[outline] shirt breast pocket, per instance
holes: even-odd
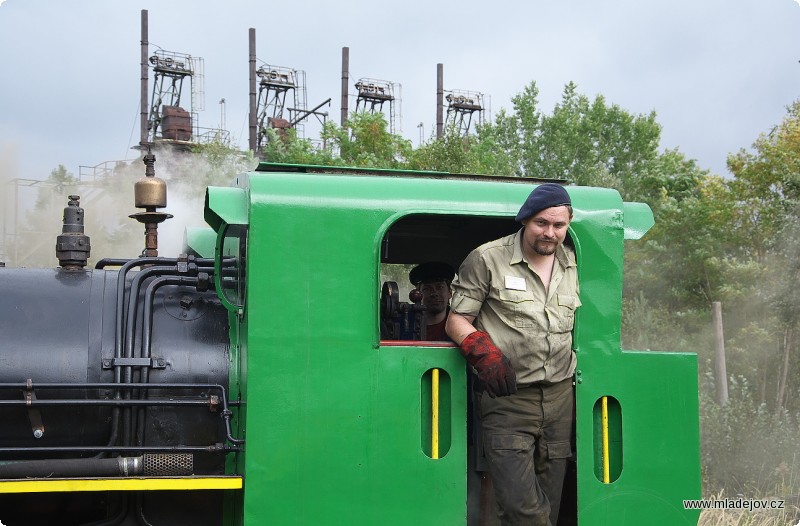
[[[556,298],[558,306],[558,327],[561,332],[568,332],[572,330],[574,326],[575,311],[581,304],[579,297],[577,295],[569,294],[557,294]]]
[[[538,321],[539,311],[543,311],[541,304],[535,301],[532,295],[525,291],[519,291],[503,289],[499,289],[498,294],[503,311],[504,316],[516,327],[521,328],[529,328],[540,327],[541,323]]]

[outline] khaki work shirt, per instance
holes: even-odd
[[[539,382],[555,383],[573,376],[577,360],[572,349],[572,333],[575,311],[580,305],[576,260],[574,249],[560,245],[557,250],[548,293],[541,280],[528,264],[522,252],[522,229],[516,233],[480,246],[470,253],[460,267],[457,280],[452,283],[453,293],[450,310],[465,316],[476,316],[473,326],[488,333],[497,347],[509,358],[516,372],[518,385],[524,386]]]

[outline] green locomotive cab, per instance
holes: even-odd
[[[536,182],[527,179],[317,167],[261,163],[255,171],[238,177],[233,188],[208,188],[205,215],[216,235],[218,290],[231,318],[231,392],[240,394],[237,435],[246,437],[246,449],[229,462],[229,470],[244,475],[244,491],[232,494],[228,507],[230,523],[295,525],[322,524],[467,524],[467,390],[465,362],[453,344],[381,339],[381,312],[405,300],[380,278],[387,265],[444,261],[456,268],[473,247],[518,230],[514,215]],[[577,354],[575,475],[568,485],[562,523],[586,525],[696,524],[699,512],[683,509],[683,500],[700,498],[700,472],[697,367],[695,354],[621,350],[623,240],[640,238],[654,223],[647,205],[623,202],[616,190],[567,186],[575,210],[568,237],[577,254],[582,305],[575,316],[574,349]]]

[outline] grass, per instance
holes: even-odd
[[[790,510],[763,511],[753,512],[734,510],[707,510],[702,512],[697,526],[797,526],[799,523],[792,518],[798,516],[796,511],[793,515]]]

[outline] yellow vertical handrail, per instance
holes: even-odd
[[[603,467],[603,483],[610,484],[610,472],[609,449],[608,411],[608,403],[607,396],[603,396],[601,400],[601,413],[602,443],[603,453],[602,457]]]
[[[431,398],[432,402],[431,443],[431,459],[439,459],[439,369],[435,367],[432,371]]]

